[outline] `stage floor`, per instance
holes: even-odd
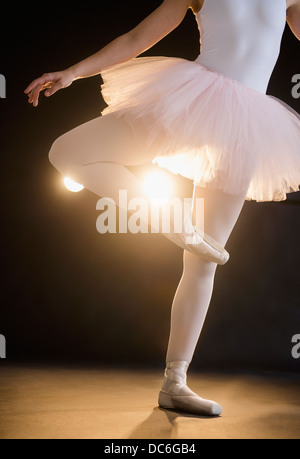
[[[300,439],[300,379],[284,377],[245,375],[223,375],[194,373],[191,368],[188,380],[189,386],[201,396],[218,401],[224,408],[223,416],[212,418],[199,417],[160,409],[157,403],[157,396],[162,380],[161,372],[156,371],[119,370],[90,368],[25,366],[11,366],[0,363],[0,439],[7,439]]]

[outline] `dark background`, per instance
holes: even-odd
[[[85,2],[81,7],[52,4],[48,8],[36,5],[8,7],[1,21],[8,26],[1,33],[1,52],[0,71],[7,79],[7,98],[0,100],[1,128],[1,262],[2,266],[0,332],[7,338],[7,360],[29,362],[90,362],[101,365],[152,366],[163,367],[168,339],[171,303],[181,274],[182,264],[182,251],[159,235],[99,235],[96,230],[96,202],[100,198],[85,190],[78,194],[70,193],[63,187],[60,176],[48,161],[48,152],[53,141],[61,134],[80,124],[98,116],[105,105],[100,93],[101,77],[96,77],[79,81],[49,99],[42,98],[37,110],[28,104],[23,91],[30,81],[45,72],[63,69],[95,52],[117,36],[129,30],[161,3],[157,0],[129,1]],[[215,290],[205,326],[194,357],[193,368],[293,371],[299,370],[300,361],[291,357],[291,337],[300,331],[299,239],[300,229],[300,193],[294,193],[283,203],[263,203],[247,202],[227,246],[231,261],[217,271]],[[291,97],[291,77],[299,71],[299,44],[287,27],[282,42],[282,50],[267,92],[279,97],[299,112],[299,100]],[[190,11],[180,27],[145,54],[173,56],[196,59],[199,50],[197,26]],[[181,180],[181,185],[189,189],[189,184]]]

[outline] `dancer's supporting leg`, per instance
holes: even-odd
[[[168,408],[175,408],[200,414],[221,414],[221,407],[213,402],[202,400],[189,390],[186,384],[186,372],[191,361],[203,326],[213,291],[213,286],[217,264],[207,261],[188,252],[184,252],[184,271],[173,302],[171,318],[171,330],[166,360],[167,366],[163,385],[159,400],[161,406]],[[224,246],[228,239],[234,227],[245,201],[245,195],[229,195],[222,192],[209,189],[196,188],[195,198],[204,198],[204,228],[206,232],[217,240]]]

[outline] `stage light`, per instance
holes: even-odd
[[[65,187],[70,191],[73,192],[79,192],[83,190],[84,188],[84,186],[74,181],[68,177],[65,177],[64,180]]]
[[[148,197],[153,201],[158,202],[170,199],[172,192],[172,184],[170,179],[162,172],[152,172],[144,178],[143,182],[144,190]]]

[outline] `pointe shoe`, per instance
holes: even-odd
[[[200,397],[197,394],[190,390],[186,383],[186,373],[189,365],[188,362],[182,361],[176,361],[168,363],[165,371],[163,384],[158,396],[158,403],[161,408],[182,411],[186,413],[208,416],[220,416],[222,412],[222,407],[217,403],[211,400],[207,400]]]
[[[162,390],[160,391],[158,401],[159,406],[165,409],[169,409],[181,411],[187,413],[208,416],[220,416],[222,413],[222,407],[217,403],[213,401],[204,399],[200,397],[186,386],[185,388],[181,387],[182,391],[180,395],[170,394]]]
[[[196,226],[192,213],[191,206],[185,202],[183,208],[184,212],[182,233],[175,233],[173,224],[173,230],[169,233],[163,233],[164,236],[172,242],[183,249],[199,256],[206,260],[214,262],[223,266],[229,259],[229,253],[216,241],[214,239],[203,232]]]

